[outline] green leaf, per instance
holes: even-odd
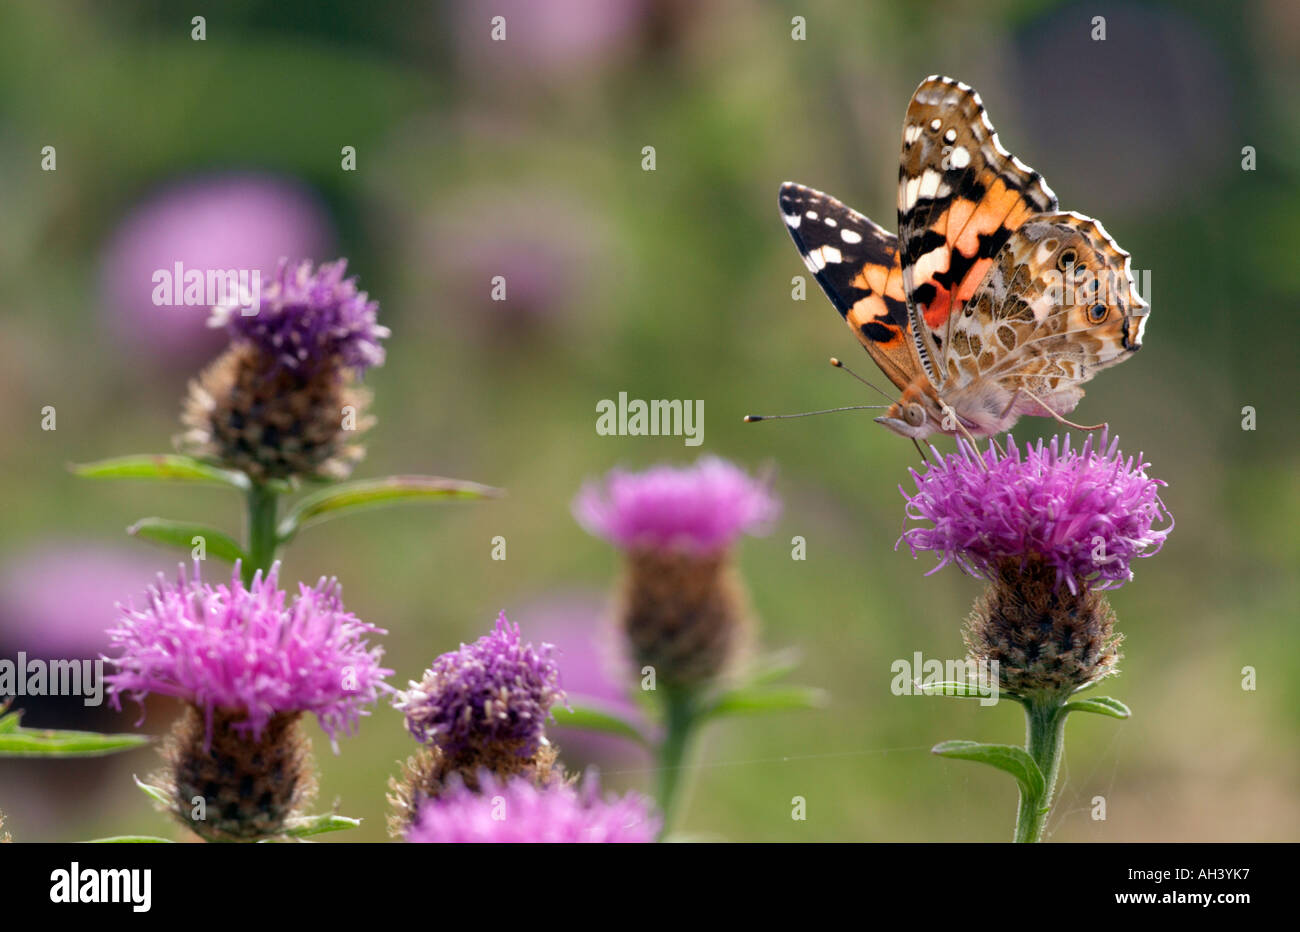
[[[823,708],[829,702],[829,695],[822,689],[798,686],[772,687],[755,687],[743,686],[722,693],[705,706],[700,715],[701,721],[719,717]]]
[[[196,536],[204,539],[206,553],[233,563],[237,560],[247,560],[244,552],[238,543],[224,532],[199,524],[152,517],[139,520],[127,530],[127,534],[178,548],[188,552],[194,548],[193,540]]]
[[[6,720],[4,729],[0,731],[0,757],[78,757],[99,756],[132,749],[148,743],[149,736],[130,734],[104,734],[80,731],[63,731],[15,727]]]
[[[383,479],[354,481],[335,485],[305,497],[296,503],[281,522],[278,532],[281,542],[287,542],[302,528],[324,520],[359,511],[407,503],[487,499],[501,497],[504,491],[472,482],[428,476],[392,476]]]
[[[946,757],[981,762],[1010,773],[1015,778],[1028,798],[1039,800],[1045,790],[1045,778],[1033,758],[1022,748],[1014,746],[990,744],[961,740],[953,740],[940,743],[932,748],[932,753]]]
[[[167,481],[181,481],[221,485],[243,491],[249,487],[249,480],[243,473],[222,469],[187,456],[172,454],[144,454],[103,460],[86,464],[71,465],[71,471],[81,477],[99,479],[141,479]]]
[[[958,681],[945,681],[934,683],[916,683],[915,687],[918,693],[925,695],[967,698],[987,699],[991,697],[991,690],[986,686]]]
[[[325,814],[321,815],[300,817],[287,820],[282,834],[292,837],[303,837],[360,827],[361,819],[345,817],[337,814]]]
[[[586,697],[568,696],[569,708],[560,707],[554,708],[555,726],[616,735],[635,741],[649,748],[651,743],[640,727],[607,704]]]
[[[155,843],[174,843],[173,840],[156,836],[140,835],[122,835],[120,836],[113,836],[89,840],[84,843],[93,844],[110,844]]]
[[[748,688],[770,685],[783,679],[794,671],[802,659],[802,652],[796,648],[786,648],[759,658],[753,665],[745,683]]]
[[[1131,710],[1122,702],[1111,697],[1091,697],[1068,702],[1063,708],[1065,712],[1089,712],[1108,716],[1119,719],[1126,719],[1132,716]]]
[[[137,776],[133,775],[132,778],[136,785],[144,794],[167,810],[173,809],[173,802],[166,792],[161,788],[154,785],[143,782]]]

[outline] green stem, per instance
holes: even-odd
[[[1037,764],[1044,778],[1044,790],[1041,796],[1029,796],[1022,790],[1018,811],[1014,842],[1030,843],[1040,841],[1051,807],[1063,749],[1065,720],[1068,714],[1064,708],[1065,698],[1057,696],[1028,698],[1024,700],[1027,724],[1027,751]]]
[[[275,560],[279,543],[277,533],[278,507],[278,493],[265,485],[254,482],[247,492],[247,517],[248,539],[246,550],[247,558],[242,567],[243,584],[249,585],[257,569],[267,571]]]
[[[672,687],[666,687],[663,692],[665,719],[665,734],[657,749],[658,775],[657,800],[662,816],[661,840],[667,835],[673,822],[680,799],[696,717],[696,704],[692,693]]]

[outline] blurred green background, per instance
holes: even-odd
[[[149,275],[172,264],[347,256],[392,331],[387,365],[368,374],[378,421],[358,477],[422,471],[507,487],[505,501],[371,513],[308,530],[288,551],[286,579],[339,575],[351,610],[380,626],[398,685],[508,611],[527,637],[558,642],[573,684],[599,691],[598,643],[617,554],[576,526],[568,507],[580,483],[611,468],[721,454],[755,470],[770,465],[786,509],[772,536],[744,541],[739,551],[768,647],[798,646],[805,658],[795,679],[830,691],[827,710],[724,722],[708,733],[683,830],[730,840],[984,840],[1010,837],[1016,790],[1004,774],[927,754],[940,739],[1023,740],[1019,709],[890,694],[894,658],[961,656],[960,624],[980,584],[895,550],[912,446],[856,414],[746,427],[741,415],[864,403],[865,390],[825,364],[832,353],[873,368],[817,289],[792,302],[791,277],[805,274],[775,209],[778,184],[789,179],[827,190],[893,229],[900,124],[911,91],[926,74],[944,72],[978,87],[1006,146],[1046,175],[1065,207],[1099,217],[1150,278],[1153,313],[1142,354],[1093,382],[1075,417],[1110,423],[1127,451],[1145,451],[1178,524],[1165,549],[1112,597],[1125,638],[1122,675],[1102,687],[1134,708],[1132,721],[1074,716],[1051,837],[1057,840],[1298,840],[1300,807],[1295,340],[1281,336],[1300,310],[1300,109],[1300,8],[1287,0],[1240,3],[872,3],[628,0],[474,3],[7,3],[0,12],[0,316],[0,469],[5,505],[0,530],[0,653],[100,651],[113,608],[177,558],[121,533],[141,515],[197,519],[239,531],[239,502],[224,491],[76,481],[65,463],[170,448],[185,383],[218,348],[197,310],[152,307]],[[64,840],[169,829],[129,781],[156,768],[153,750],[96,761],[0,762],[0,807],[16,840]],[[412,749],[398,714],[382,706],[334,756],[315,726],[322,796],[366,824],[339,839],[382,840],[385,780]],[[704,399],[706,441],[596,435],[595,402],[623,391],[635,398]],[[555,732],[566,761],[599,765],[610,787],[650,789],[649,761],[624,749]],[[126,730],[137,720],[64,700],[27,701],[30,724]],[[151,703],[143,728],[162,733],[174,707]],[[1051,434],[1052,424],[1028,417],[1017,438]],[[489,41],[491,15],[506,16],[507,41]],[[491,276],[506,276],[508,301],[489,300]],[[791,797],[806,797],[808,821],[791,821]],[[44,405],[56,406],[57,431],[39,429]],[[807,561],[791,560],[792,536],[807,538]],[[42,147],[55,146],[57,171],[41,171]],[[356,171],[341,170],[341,147],[356,147]],[[507,560],[489,558],[494,536],[507,538]],[[1107,798],[1107,821],[1090,818],[1093,797]],[[640,169],[645,145],[656,147],[657,170]],[[194,15],[206,16],[206,40],[191,39]],[[806,18],[806,41],[791,39],[793,16]],[[1257,670],[1258,689],[1242,690],[1244,666]],[[1256,409],[1257,430],[1241,429],[1245,405]],[[1106,41],[1093,41],[1094,16],[1106,17]],[[1243,146],[1255,147],[1257,168],[1242,170]]]

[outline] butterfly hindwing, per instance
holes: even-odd
[[[923,366],[937,386],[944,384],[945,367],[942,362],[950,315],[971,298],[1011,233],[1035,214],[1057,209],[1057,199],[1040,175],[1003,149],[977,93],[968,84],[934,75],[921,83],[909,104],[904,123],[898,199],[900,260],[906,297],[913,317],[915,342]]]
[[[1081,385],[1103,369],[1122,361],[1140,347],[1148,308],[1134,284],[1128,256],[1097,221],[1072,212],[1039,214],[1013,232],[995,259],[994,265],[969,302],[953,318],[946,362],[946,382],[958,387],[982,380],[999,384],[1011,399],[1018,391],[1028,407],[1032,398],[1039,398],[1061,414],[1070,411],[1083,393]]]
[[[976,293],[952,319],[946,357],[946,401],[986,432],[1003,428],[1022,415],[1050,416],[1070,414],[1084,394],[1083,385],[1099,371],[1123,361],[1140,347],[1148,308],[1134,284],[1128,258],[1098,222],[1074,213],[1053,212],[1037,215],[1011,234]]]
[[[905,387],[915,375],[915,365],[906,336],[908,320],[896,238],[861,214],[820,191],[787,182],[780,190],[780,207],[786,226],[808,269],[885,374],[899,388]]]

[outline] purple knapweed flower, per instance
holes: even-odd
[[[214,308],[209,326],[225,326],[234,339],[252,342],[278,364],[292,370],[311,371],[324,365],[339,364],[361,374],[370,366],[382,365],[386,356],[380,341],[390,335],[389,329],[376,323],[378,304],[358,289],[355,278],[345,278],[347,261],[341,259],[312,270],[310,262],[291,264],[284,259],[260,294],[260,306],[255,314],[244,314],[238,306],[230,305]]]
[[[518,755],[525,758],[537,752],[552,705],[563,699],[559,670],[549,643],[536,648],[522,641],[518,626],[510,623],[502,611],[492,632],[436,659],[419,683],[413,682],[394,704],[405,714],[408,728],[417,741],[434,744],[451,754],[492,745],[510,747]]]
[[[743,533],[761,531],[779,513],[779,504],[765,484],[753,478],[729,461],[707,455],[688,467],[660,465],[635,474],[614,469],[602,483],[587,483],[574,500],[573,513],[585,530],[622,548],[685,549],[699,554],[724,550]]]
[[[376,322],[377,304],[357,289],[355,279],[345,279],[346,259],[311,269],[310,263],[282,264],[256,301],[241,296],[242,308],[227,304],[213,309],[210,325],[227,327],[232,344],[191,382],[181,417],[187,429],[176,441],[182,452],[244,472],[256,481],[299,478],[344,479],[366,452],[359,440],[375,420],[367,412],[371,393],[357,383],[367,367],[382,364],[385,352],[379,342],[390,333]]]
[[[1095,444],[1090,436],[1080,449],[1072,449],[1069,437],[1018,447],[1009,435],[1005,454],[993,448],[977,454],[962,440],[957,453],[941,457],[936,452],[923,471],[910,470],[917,489],[911,494],[899,487],[906,501],[907,526],[900,538],[914,553],[930,550],[939,555],[938,569],[952,562],[971,574],[994,580],[1012,563],[1040,562],[1074,593],[1083,585],[1098,589],[1114,588],[1132,579],[1131,561],[1158,552],[1173,526],[1156,527],[1170,517],[1158,493],[1164,482],[1147,476],[1141,456],[1124,458],[1117,442],[1103,433]]]
[[[182,567],[175,584],[162,579],[148,590],[145,607],[122,606],[119,624],[107,633],[119,656],[107,658],[117,670],[105,678],[115,708],[123,695],[138,701],[150,693],[176,696],[204,712],[210,732],[215,711],[237,717],[232,727],[250,734],[256,742],[273,717],[304,712],[314,713],[335,747],[338,733],[352,734],[367,705],[374,704],[392,671],[380,666],[381,648],[368,646],[368,635],[387,633],[344,610],[338,581],[323,578],[312,588],[300,583],[297,596],[290,601],[278,585],[278,562],[264,576],[260,570],[246,589],[237,564],[229,586],[201,583],[197,566],[191,579]]]
[[[618,608],[619,623],[638,668],[652,667],[659,678],[686,688],[699,688],[736,666],[748,649],[752,627],[747,596],[731,560],[730,548],[741,534],[764,531],[779,512],[779,503],[766,485],[724,459],[706,456],[687,468],[661,465],[636,474],[614,470],[600,483],[588,483],[573,500],[573,515],[590,532],[625,550],[626,571]]]
[[[562,782],[538,789],[531,781],[518,777],[504,783],[487,774],[481,776],[479,792],[473,792],[460,783],[448,788],[440,797],[425,802],[405,838],[414,843],[647,843],[655,840],[660,823],[647,800],[634,793],[601,799],[596,782],[588,777],[579,790]]]

